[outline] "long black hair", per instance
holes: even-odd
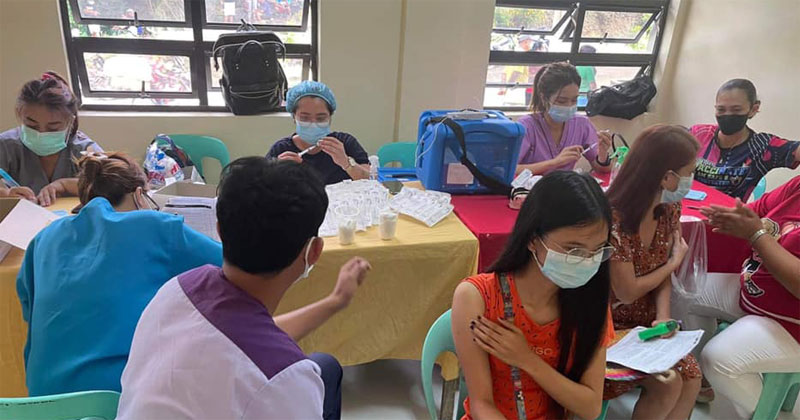
[[[611,227],[611,212],[607,199],[597,182],[589,176],[565,171],[556,171],[542,178],[533,188],[521,208],[512,233],[501,255],[487,271],[492,272],[517,272],[526,268],[533,260],[528,245],[536,238],[541,238],[551,231],[565,227],[586,226],[601,220]],[[558,289],[558,300],[560,323],[558,338],[561,348],[557,370],[574,381],[579,381],[600,344],[606,328],[610,283],[608,262],[604,262],[591,280],[584,286],[572,289]],[[566,368],[571,354],[572,366]]]

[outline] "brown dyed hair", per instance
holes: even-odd
[[[639,135],[627,156],[618,174],[607,193],[611,205],[621,216],[621,227],[624,232],[631,233],[637,232],[642,221],[655,196],[661,189],[662,179],[668,171],[677,171],[695,160],[700,145],[692,134],[684,128],[676,125],[665,125],[659,124],[647,128]],[[657,217],[664,211],[661,205],[655,208]]]
[[[113,207],[119,205],[127,194],[134,192],[139,187],[146,189],[146,176],[142,168],[132,159],[128,155],[123,153],[114,152],[107,155],[97,154],[88,154],[79,159],[77,163],[80,171],[78,177],[78,192],[81,204],[84,205],[96,197],[106,198]]]
[[[555,94],[564,87],[573,84],[580,86],[581,82],[581,78],[575,67],[571,64],[567,62],[557,62],[548,64],[540,68],[535,75],[532,99],[530,106],[531,112],[543,112],[547,110],[547,102],[551,96]]]
[[[43,105],[53,111],[57,111],[70,114],[74,117],[69,135],[69,141],[75,136],[78,130],[78,105],[76,97],[69,86],[66,80],[58,74],[52,71],[47,71],[38,79],[32,80],[24,84],[17,98],[16,105],[17,114],[21,114],[22,108],[26,105]]]

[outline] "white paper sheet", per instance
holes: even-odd
[[[699,342],[703,334],[703,330],[691,331],[679,331],[672,337],[668,339],[653,339],[645,342],[639,339],[638,334],[645,327],[637,327],[632,330],[621,340],[607,350],[607,362],[614,362],[639,371],[650,374],[667,371],[685,356],[690,353]]]
[[[27,200],[20,200],[16,205],[0,223],[0,240],[20,249],[26,250],[29,243],[38,233],[53,221],[58,219],[59,216]]]
[[[220,241],[217,229],[216,206],[216,198],[194,197],[171,197],[162,210],[163,212],[183,216],[185,224],[216,241]]]

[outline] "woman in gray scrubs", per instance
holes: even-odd
[[[19,196],[46,206],[52,204],[59,195],[77,195],[77,168],[75,161],[84,150],[102,152],[101,148],[83,133],[78,130],[78,106],[76,98],[65,79],[53,72],[45,72],[40,79],[29,81],[22,88],[16,102],[16,113],[21,125],[0,134],[0,166],[13,180],[0,181],[0,196]]]

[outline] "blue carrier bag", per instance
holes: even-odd
[[[416,167],[417,176],[426,189],[446,192],[454,194],[496,194],[509,195],[511,188],[510,183],[514,178],[521,141],[525,133],[524,126],[511,120],[500,111],[463,111],[429,110],[422,113],[419,120]]]

